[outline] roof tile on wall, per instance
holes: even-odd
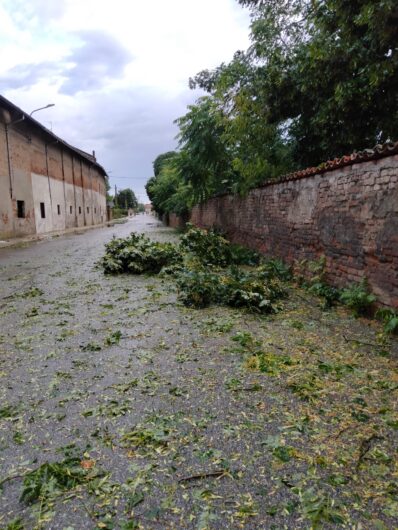
[[[350,155],[346,155],[323,163],[316,167],[311,167],[285,175],[275,180],[265,182],[260,186],[266,186],[281,182],[296,180],[303,178],[320,174],[340,168],[358,163],[374,160],[381,158],[398,154],[398,141],[396,142],[389,142],[377,145],[372,149],[367,149],[355,152]]]

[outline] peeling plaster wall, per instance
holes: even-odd
[[[9,127],[8,151],[5,124],[0,123],[0,239],[46,233],[54,231],[61,232],[65,229],[99,224],[106,221],[106,194],[104,178],[98,169],[87,160],[81,158],[64,149],[58,142],[48,144],[33,130],[19,130],[15,127]],[[25,218],[17,218],[17,201],[25,201]],[[45,218],[41,217],[40,203],[45,203]],[[10,185],[9,162],[11,166],[11,185]]]
[[[40,234],[53,231],[53,226],[51,210],[50,187],[49,179],[47,176],[32,174],[32,187],[34,207],[34,212],[36,223],[36,233]],[[41,216],[41,212],[40,203],[44,203],[45,215],[44,219]]]
[[[199,226],[208,228],[214,226],[224,231],[232,241],[250,246],[269,256],[278,256],[291,263],[295,260],[316,259],[322,255],[326,255],[328,279],[333,285],[342,286],[366,276],[373,291],[381,302],[389,306],[398,307],[398,156],[395,155],[330,171],[322,174],[290,181],[278,182],[254,189],[245,198],[229,195],[214,198],[203,204],[194,208],[191,215],[191,222]]]

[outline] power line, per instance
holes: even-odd
[[[117,177],[112,175],[108,175],[109,178],[118,179],[138,180],[145,180],[143,179],[149,180],[149,177]]]

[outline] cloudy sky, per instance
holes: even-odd
[[[193,103],[200,93],[188,90],[188,78],[204,68],[211,68],[231,59],[234,52],[249,45],[249,14],[234,0],[46,0],[0,0],[0,93],[27,112],[50,103],[55,103],[55,107],[35,113],[35,118],[70,143],[89,152],[95,149],[98,160],[109,172],[111,183],[119,188],[131,187],[142,202],[146,199],[144,185],[152,173],[152,162],[157,155],[176,147],[174,119],[185,114],[187,104]]]

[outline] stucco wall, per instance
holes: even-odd
[[[393,307],[398,307],[398,156],[395,155],[334,170],[314,176],[271,184],[252,190],[245,198],[229,195],[214,198],[192,210],[191,222],[202,227],[217,227],[225,232],[231,240],[252,247],[269,256],[278,256],[290,262],[303,259],[316,259],[322,255],[326,255],[328,278],[332,284],[340,286],[367,277],[370,285],[380,302]]]
[[[45,139],[34,131],[26,128],[21,131],[12,126],[8,128],[9,134],[7,151],[6,125],[0,122],[0,239],[55,231],[59,232],[69,228],[95,225],[106,221],[106,194],[104,177],[98,168],[90,162],[63,148],[59,142],[46,143]],[[25,202],[25,218],[17,218],[17,200]],[[41,216],[40,203],[45,203],[45,218]],[[11,166],[11,177],[12,197],[10,190],[9,161]]]

